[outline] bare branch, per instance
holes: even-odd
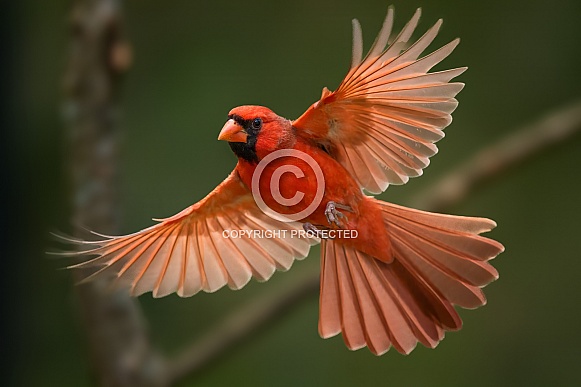
[[[309,272],[301,279],[294,278],[297,282],[290,291],[277,292],[266,294],[228,316],[219,325],[209,332],[198,342],[183,350],[169,365],[168,374],[170,380],[174,382],[201,369],[217,357],[242,341],[264,325],[284,315],[291,307],[307,297],[315,294],[319,286],[319,276]]]
[[[464,164],[447,174],[435,184],[424,190],[412,200],[413,206],[433,211],[440,211],[464,200],[474,189],[511,169],[554,145],[566,140],[576,133],[581,130],[581,101],[577,101],[548,114],[536,122],[517,129],[496,143],[482,150]]]
[[[434,186],[424,190],[412,203],[428,211],[438,211],[464,200],[478,186],[500,176],[507,170],[535,156],[541,152],[568,139],[581,129],[581,100],[557,110],[537,122],[511,132],[507,137],[481,151],[457,169],[446,175]],[[211,330],[200,340],[189,345],[170,363],[168,372],[170,380],[175,381],[187,375],[198,371],[263,326],[273,321],[283,311],[316,294],[319,282],[319,273],[310,273],[290,289],[267,295],[239,309],[226,318],[224,323]]]

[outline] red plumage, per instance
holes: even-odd
[[[219,138],[228,141],[239,161],[231,175],[204,199],[176,215],[138,233],[91,242],[73,241],[88,248],[76,254],[98,256],[74,267],[96,266],[100,269],[87,280],[109,273],[136,295],[151,291],[156,298],[176,291],[180,296],[190,296],[201,290],[212,292],[227,284],[234,289],[242,288],[252,277],[264,282],[277,270],[288,270],[294,259],[305,258],[311,245],[332,231],[338,232],[322,240],[321,283],[319,333],[326,338],[341,333],[350,350],[367,346],[374,354],[383,354],[393,345],[400,353],[409,353],[418,342],[434,348],[447,331],[461,328],[461,320],[454,307],[475,308],[486,302],[481,288],[497,278],[498,274],[488,261],[504,250],[502,244],[479,235],[495,227],[493,220],[430,213],[386,203],[365,195],[363,189],[372,193],[382,192],[391,184],[404,184],[410,177],[419,176],[437,150],[434,143],[443,137],[443,130],[451,121],[451,114],[458,104],[455,97],[464,84],[449,81],[463,72],[465,68],[429,73],[430,69],[450,54],[457,44],[458,39],[424,57],[419,57],[437,34],[441,20],[413,44],[407,44],[419,20],[419,10],[399,34],[387,45],[393,23],[393,11],[390,7],[380,34],[364,60],[359,23],[354,20],[354,43],[352,67],[335,93],[324,88],[321,98],[296,121],[286,120],[263,106],[242,106],[232,110]],[[227,237],[232,230],[281,231],[276,238]],[[295,220],[291,217],[302,212],[306,214]],[[281,215],[294,221],[281,221]]]

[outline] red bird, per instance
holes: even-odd
[[[227,284],[232,289],[241,289],[252,277],[266,282],[276,270],[289,270],[294,260],[307,256],[310,246],[322,239],[319,333],[324,339],[342,333],[346,345],[353,350],[366,346],[376,355],[383,354],[392,346],[407,355],[419,342],[432,349],[443,339],[445,330],[459,330],[462,323],[454,305],[473,309],[487,302],[481,288],[497,278],[499,273],[487,262],[505,249],[499,242],[478,235],[495,227],[493,220],[431,213],[395,205],[366,196],[363,192],[380,193],[391,184],[405,184],[410,177],[419,176],[437,150],[434,144],[444,136],[443,130],[451,121],[451,112],[458,106],[455,97],[464,85],[450,80],[466,71],[466,67],[429,73],[430,69],[449,55],[459,43],[457,39],[428,55],[420,56],[437,35],[441,19],[412,45],[408,42],[420,19],[419,9],[398,35],[390,39],[394,10],[390,7],[382,28],[369,53],[362,59],[361,27],[353,20],[354,41],[351,69],[334,93],[325,88],[320,99],[295,121],[282,118],[264,106],[243,106],[232,109],[218,139],[227,141],[239,160],[233,172],[203,200],[147,229],[126,236],[106,237],[98,241],[75,241],[86,248],[77,254],[98,256],[73,267],[100,267],[89,279],[111,274],[135,296],[151,290],[155,298],[175,292],[182,297],[191,296],[201,290],[212,293]]]

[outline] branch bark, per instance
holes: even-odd
[[[516,129],[494,144],[483,149],[468,161],[446,175],[433,185],[424,190],[411,200],[414,207],[424,208],[430,211],[441,211],[465,199],[473,190],[508,171],[551,147],[568,139],[573,135],[581,130],[581,100],[569,104],[550,113],[535,122]]]
[[[73,223],[111,234],[118,232],[119,216],[118,186],[120,137],[119,120],[120,113],[119,94],[122,75],[128,69],[131,59],[131,51],[123,32],[122,2],[118,0],[76,0],[72,6],[70,24],[70,51],[64,79],[65,103],[63,117],[69,136],[73,214]],[[143,318],[138,303],[125,292],[109,290],[108,281],[101,280],[75,287],[84,325],[88,336],[94,371],[100,385],[111,386],[157,386],[166,384],[160,358],[151,347]],[[73,274],[77,280],[87,275],[81,270],[74,270]]]
[[[228,316],[219,324],[193,345],[188,346],[172,361],[168,363],[168,377],[173,383],[191,374],[201,370],[211,362],[238,344],[265,325],[283,317],[285,312],[288,312],[293,305],[316,293],[319,288],[319,276],[309,272],[301,278],[295,278],[296,283],[291,290],[278,293],[265,294],[258,299]]]
[[[413,200],[414,205],[429,211],[440,211],[465,199],[476,188],[500,176],[509,169],[568,139],[581,130],[581,101],[577,101],[564,108],[560,108],[536,122],[513,131],[505,138],[479,152],[472,158],[455,170],[446,175],[433,186],[426,189]],[[213,329],[198,341],[194,342],[187,346],[168,365],[169,380],[174,382],[190,374],[197,372],[242,341],[251,334],[280,316],[281,312],[286,311],[306,298],[316,295],[319,285],[319,272],[313,272],[308,274],[293,287],[277,293],[265,295],[234,312],[225,318],[224,322]]]

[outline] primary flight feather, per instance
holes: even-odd
[[[67,240],[82,246],[82,250],[71,255],[96,256],[72,267],[96,267],[95,271],[86,281],[108,274],[135,296],[151,291],[156,298],[173,293],[186,297],[201,291],[212,292],[226,285],[240,290],[252,277],[266,282],[276,270],[289,270],[294,260],[306,257],[311,245],[322,241],[319,331],[324,339],[341,333],[347,346],[353,350],[366,346],[376,355],[384,353],[392,346],[401,353],[409,353],[419,342],[433,349],[448,330],[460,329],[462,322],[454,306],[477,308],[487,302],[481,288],[499,277],[488,261],[504,251],[502,244],[480,235],[496,226],[493,220],[431,213],[387,203],[363,194],[383,192],[390,184],[405,184],[410,177],[419,176],[437,150],[434,144],[444,136],[443,129],[451,123],[451,114],[458,104],[455,97],[464,84],[450,81],[467,69],[461,68],[429,73],[430,69],[447,57],[459,43],[458,39],[426,55],[422,54],[439,32],[441,19],[413,44],[409,41],[421,18],[419,8],[399,34],[392,34],[394,15],[391,6],[380,32],[368,54],[364,58],[360,23],[353,21],[353,53],[350,71],[333,93],[325,87],[320,99],[295,121],[282,118],[264,106],[242,106],[232,109],[218,139],[227,141],[239,160],[233,172],[203,200],[145,230],[127,236],[104,236],[98,241]],[[275,237],[264,237],[265,232],[276,230]]]

